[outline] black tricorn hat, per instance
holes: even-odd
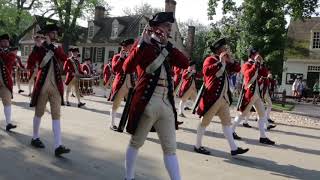
[[[258,49],[254,48],[255,47],[250,47],[248,50],[248,57],[252,56],[253,55],[258,52],[259,52]]]
[[[120,45],[122,46],[126,46],[130,45],[134,43],[134,39],[130,38],[131,39],[128,39],[121,41]]]
[[[10,38],[8,34],[3,34],[0,36],[0,40],[10,40]]]
[[[74,52],[78,52],[79,54],[79,51],[80,53],[79,48],[71,48],[71,51]]]
[[[152,26],[156,26],[160,24],[165,22],[174,23],[175,19],[174,18],[174,13],[172,12],[159,12],[152,16],[152,17],[149,21],[149,25]]]
[[[15,51],[19,49],[18,47],[11,47],[10,46],[9,51]]]
[[[211,51],[214,52],[223,46],[227,44],[227,42],[226,38],[221,38],[216,41],[211,45],[210,46]]]
[[[58,26],[56,25],[58,24],[46,24],[46,25],[42,27],[40,31],[39,31],[36,33],[43,34],[50,32],[55,31],[56,31],[60,32],[61,28]]]
[[[190,60],[189,62],[189,66],[195,65],[196,63],[196,61]]]

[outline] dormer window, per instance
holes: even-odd
[[[146,23],[140,23],[139,28],[139,34],[137,35],[142,35],[142,33],[146,25]]]
[[[320,32],[313,32],[313,39],[312,43],[313,41],[312,48],[315,49],[320,49]]]
[[[117,38],[118,37],[119,29],[119,24],[117,20],[116,20],[112,23],[112,27],[111,38]]]

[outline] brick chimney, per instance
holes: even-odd
[[[176,5],[176,1],[174,0],[165,0],[165,12],[173,12],[175,16]]]
[[[105,11],[106,11],[105,7],[101,6],[96,6],[95,9],[95,15],[94,20],[97,21],[103,19],[105,15]]]
[[[194,49],[194,45],[195,31],[195,26],[188,26],[187,40],[186,45],[186,49],[189,55],[189,57],[191,57]]]

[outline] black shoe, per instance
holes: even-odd
[[[263,144],[272,145],[276,145],[274,144],[276,143],[268,138],[260,138],[259,142]]]
[[[59,157],[60,156],[63,154],[68,153],[71,151],[71,150],[61,145],[59,147],[55,149],[55,156]]]
[[[191,110],[191,108],[187,107],[185,107],[184,110]]]
[[[252,126],[251,126],[247,123],[243,123],[243,127],[250,128],[252,128]]]
[[[114,126],[110,126],[110,129],[114,131],[118,131],[118,130],[117,126],[113,125]]]
[[[239,137],[234,131],[233,136],[233,138],[236,140],[241,140],[243,138]]]
[[[12,130],[10,129],[15,129],[17,126],[10,123],[8,125],[7,123],[6,130],[6,131],[10,132]]]
[[[85,97],[84,96],[80,94],[79,96],[81,97]]]
[[[75,95],[73,94],[71,94],[71,97],[75,97]]]
[[[24,90],[19,90],[18,92],[19,94],[24,92]]]
[[[210,155],[211,153],[211,152],[207,150],[203,147],[201,146],[200,148],[196,148],[194,145],[194,151],[201,154]]]
[[[185,122],[181,121],[176,122],[179,124],[177,125],[181,125]]]
[[[274,124],[275,122],[269,118],[268,121],[270,123]]]
[[[258,121],[258,118],[255,118],[255,121]]]
[[[86,104],[87,103],[81,103],[81,101],[78,105],[78,108],[80,108]]]
[[[70,102],[67,101],[66,104],[66,106],[71,106]]]
[[[231,150],[231,155],[234,156],[239,154],[243,154],[249,151],[249,149],[248,148],[244,149],[243,149],[239,147],[237,148],[239,149],[232,151]]]
[[[27,95],[29,96],[30,97],[31,97],[31,93]]]
[[[33,147],[40,148],[45,148],[45,146],[39,138],[35,138],[37,139],[33,139],[31,140],[31,144]]]
[[[187,118],[186,117],[183,113],[182,113],[178,115],[180,116],[179,117]]]
[[[269,125],[267,128],[267,130],[270,130],[276,127],[276,125]]]

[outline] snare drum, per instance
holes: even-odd
[[[94,78],[80,78],[79,81],[79,89],[82,95],[89,95],[93,94],[93,90]]]

